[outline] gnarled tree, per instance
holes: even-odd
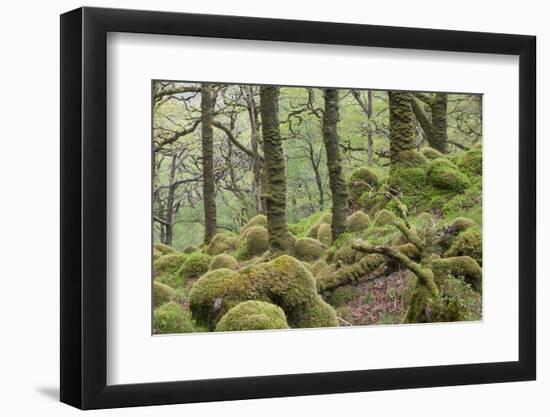
[[[346,183],[343,175],[339,147],[339,141],[337,129],[338,119],[338,89],[325,89],[325,109],[323,115],[323,136],[326,152],[330,186],[332,193],[332,221],[331,228],[333,240],[336,240],[346,230],[347,204],[347,198],[348,196]]]
[[[392,166],[402,161],[404,153],[402,152],[415,149],[414,132],[414,116],[411,107],[411,94],[407,92],[397,91],[388,91],[389,101],[390,123],[390,162]]]
[[[215,101],[211,85],[203,83],[201,87],[201,112],[202,134],[202,156],[203,178],[204,221],[205,227],[204,240],[208,244],[217,231],[216,207],[215,196],[214,171],[213,134],[213,116]]]
[[[448,94],[444,93],[427,94],[423,93],[414,93],[411,97],[411,106],[415,116],[419,123],[425,135],[429,145],[440,152],[447,153],[447,100]],[[420,99],[429,109],[429,116],[425,111],[419,101]]]

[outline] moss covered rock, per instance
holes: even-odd
[[[399,152],[398,165],[401,168],[414,168],[423,167],[426,165],[427,161],[426,157],[414,149],[409,149],[411,150],[406,150]]]
[[[328,265],[326,261],[322,259],[321,259],[317,261],[311,266],[311,272],[313,276],[316,276],[319,271],[324,268]]]
[[[253,217],[245,224],[241,230],[241,237],[252,227],[259,226],[264,228],[267,229],[267,218],[264,214],[260,214]]]
[[[249,258],[262,254],[269,249],[268,233],[267,229],[261,226],[251,226],[247,231],[245,235],[245,249],[246,257]]]
[[[175,302],[170,302],[160,306],[153,311],[153,329],[154,333],[159,334],[182,333],[189,333],[194,331],[193,323],[188,315],[183,311],[182,306]]]
[[[458,257],[444,258],[435,260],[431,262],[431,267],[438,285],[450,275],[458,279],[462,279],[473,287],[476,291],[481,292],[482,286],[482,270],[479,264],[472,258],[468,256],[460,256]]]
[[[332,234],[331,225],[329,224],[324,223],[319,226],[317,236],[317,240],[318,240],[327,246],[330,246],[332,243]]]
[[[455,160],[458,167],[463,173],[467,174],[470,178],[476,177],[480,177],[482,174],[482,148],[480,143],[469,150],[465,152],[458,155]]]
[[[358,261],[363,255],[352,248],[352,244],[351,239],[347,241],[343,242],[336,248],[332,257],[331,258],[331,262],[343,264],[348,264],[346,265],[352,264]]]
[[[354,170],[351,175],[349,179],[347,184],[349,196],[348,197],[350,205],[354,206],[358,205],[360,198],[362,194],[369,191],[374,190],[378,187],[378,178],[369,168],[365,167],[361,167]]]
[[[319,219],[316,223],[314,223],[306,233],[306,237],[315,238],[313,239],[317,238],[318,232],[319,229],[322,224],[326,224],[330,225],[332,221],[332,214],[330,213],[324,213]]]
[[[357,211],[347,217],[346,232],[359,232],[369,227],[370,223],[370,219],[368,215],[361,211]]]
[[[390,212],[389,210],[383,209],[378,212],[374,220],[374,225],[378,227],[384,226],[393,222],[397,219],[394,213]]]
[[[466,175],[459,171],[459,169],[448,160],[444,158],[439,158],[430,162],[427,172],[427,178],[430,184],[437,188],[441,189],[454,191],[460,193],[467,189],[472,184]]]
[[[199,252],[194,252],[187,256],[177,274],[179,276],[182,278],[183,282],[190,279],[194,279],[199,277],[208,271],[209,266],[212,258],[208,254],[198,251]]]
[[[155,243],[153,246],[154,250],[160,251],[159,252],[163,255],[164,255],[175,252],[175,249],[165,244],[161,243]]]
[[[209,271],[213,271],[213,270],[225,268],[225,269],[236,270],[239,268],[239,264],[231,255],[225,254],[219,254],[212,258],[209,267]]]
[[[452,229],[452,233],[459,233],[471,227],[476,225],[476,224],[472,219],[464,217],[459,217],[455,219],[454,219],[452,223],[450,224],[449,228]]]
[[[162,256],[163,256],[163,253],[160,251],[156,249],[153,249],[153,255],[152,253],[153,262],[154,262]]]
[[[155,261],[153,265],[154,276],[156,276],[175,273],[181,266],[186,259],[186,255],[174,252],[162,256]]]
[[[183,253],[186,254],[190,254],[200,250],[197,246],[189,245],[190,246],[186,246],[183,250]]]
[[[153,301],[153,308],[156,308],[165,303],[171,300],[175,297],[175,290],[169,286],[165,284],[155,281],[153,281],[153,287],[152,291],[153,295],[152,299]]]
[[[238,242],[238,237],[227,233],[217,233],[212,239],[205,251],[209,255],[213,256],[217,255],[221,253],[226,253],[233,252],[237,248]]]
[[[327,247],[324,244],[317,240],[312,238],[302,238],[296,240],[294,251],[297,258],[304,261],[313,261],[319,259]]]
[[[479,263],[479,265],[482,265],[482,233],[480,227],[471,227],[459,233],[457,237],[453,240],[450,248],[444,255],[448,257],[465,256],[469,256]]]
[[[431,147],[425,147],[420,150],[420,151],[423,156],[429,160],[435,160],[433,159],[443,158],[444,156],[442,153],[435,149]]]
[[[230,309],[221,319],[216,327],[216,331],[235,331],[258,330],[285,329],[289,328],[284,311],[279,307],[270,303],[259,301],[254,301],[250,300],[241,303]]]
[[[481,208],[482,196],[481,181],[476,181],[478,182],[473,182],[472,186],[466,189],[463,193],[452,196],[452,198],[447,199],[442,206],[442,211],[447,214],[449,213],[469,211],[477,207]]]
[[[328,303],[337,308],[341,307],[353,301],[358,298],[358,293],[356,287],[351,285],[346,285],[337,288],[327,294],[326,299]]]

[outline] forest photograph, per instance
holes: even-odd
[[[153,80],[151,95],[152,117],[152,334],[166,334],[315,328],[482,321],[482,94],[466,93],[238,84]]]

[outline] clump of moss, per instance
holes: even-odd
[[[221,319],[216,327],[216,331],[235,331],[258,330],[285,329],[289,328],[284,311],[280,307],[266,302],[249,300],[241,303],[230,309]]]
[[[456,158],[456,164],[461,171],[466,174],[470,177],[480,177],[482,174],[482,148],[480,144],[477,144],[469,150],[463,153],[459,154]]]
[[[464,217],[459,217],[455,219],[454,219],[452,223],[450,224],[449,228],[451,228],[453,233],[459,233],[477,224],[471,219]]]
[[[323,224],[328,224],[330,225],[332,221],[332,214],[330,213],[325,213],[320,217],[318,221],[313,224],[306,233],[306,237],[315,238],[317,238],[318,231],[320,226]]]
[[[246,258],[250,258],[262,254],[269,249],[268,232],[266,228],[259,226],[253,226],[248,229],[244,237],[245,241],[245,250]]]
[[[160,251],[159,252],[163,255],[164,255],[175,252],[175,249],[165,244],[161,243],[155,243],[153,246],[154,250]]]
[[[273,303],[281,307],[285,313],[290,327],[322,327],[326,325],[337,325],[333,310],[325,307],[317,293],[314,280],[310,272],[297,260],[287,255],[283,255],[267,263],[258,263],[242,269],[238,272],[222,269],[210,272],[203,276],[193,285],[190,295],[190,308],[194,317],[199,324],[205,324],[212,328],[223,314],[240,302],[250,300],[264,301]]]
[[[401,168],[415,168],[422,167],[426,165],[427,161],[426,157],[414,149],[409,149],[411,150],[406,150],[399,152],[398,156],[399,156],[397,165]]]
[[[198,247],[192,245],[188,245],[190,246],[186,246],[183,250],[183,253],[186,254],[190,254],[200,250]]]
[[[358,232],[364,230],[369,227],[370,223],[370,219],[368,215],[361,211],[357,211],[347,217],[347,221],[346,230],[348,232]]]
[[[374,220],[374,225],[378,227],[384,226],[391,223],[392,222],[396,221],[396,217],[394,213],[390,212],[389,210],[383,209],[378,212]]]
[[[330,246],[332,243],[332,234],[331,225],[329,224],[324,223],[319,226],[317,236],[317,240],[318,240],[327,246]]]
[[[461,193],[468,188],[471,184],[469,179],[466,175],[459,171],[457,167],[448,160],[444,158],[439,158],[430,162],[427,172],[427,178],[431,185],[437,188]]]
[[[448,257],[465,256],[469,256],[482,265],[482,235],[480,227],[471,227],[466,230],[462,231],[453,241],[450,248],[444,255]]]
[[[361,195],[367,191],[374,190],[378,187],[378,178],[369,168],[365,167],[361,167],[354,170],[351,175],[348,181],[347,186],[349,195],[348,199],[351,206],[357,206],[359,202]]]
[[[296,257],[301,260],[306,261],[312,261],[320,258],[323,253],[326,249],[326,246],[318,240],[311,238],[302,238],[296,240],[294,249]]]
[[[346,285],[337,288],[327,294],[326,299],[327,302],[336,308],[341,307],[357,299],[358,295],[356,288],[350,285]]]
[[[184,333],[194,332],[193,324],[188,315],[186,315],[181,306],[175,302],[170,302],[162,305],[153,311],[153,332],[157,334]]]
[[[153,256],[153,262],[154,262],[162,256],[163,256],[163,253],[160,251],[156,249],[153,249],[153,253],[152,258]]]
[[[181,267],[187,256],[179,253],[173,252],[168,254],[164,255],[159,258],[153,263],[153,267],[154,275],[156,276],[174,273]]]
[[[311,272],[313,276],[316,276],[319,271],[328,265],[323,259],[320,259],[313,264],[311,268]]]
[[[444,156],[442,153],[435,149],[431,147],[423,147],[420,151],[422,155],[428,159],[428,160],[432,160],[440,158],[443,158]]]
[[[213,237],[205,251],[209,255],[213,256],[217,255],[221,253],[226,253],[234,251],[237,247],[238,243],[238,237],[227,233],[218,233]]]
[[[225,254],[219,254],[212,258],[209,267],[209,271],[224,268],[232,270],[236,270],[240,267],[238,263],[231,255]]]
[[[442,208],[442,212],[447,214],[450,213],[468,211],[476,207],[480,207],[482,201],[482,197],[481,182],[475,183],[461,194],[456,195],[449,199],[443,204]]]
[[[153,287],[152,291],[153,295],[152,300],[153,298],[153,308],[156,308],[165,303],[173,299],[175,295],[174,289],[167,285],[153,280]]]
[[[352,248],[352,243],[351,239],[342,242],[336,249],[332,257],[331,256],[331,261],[335,263],[345,264],[347,265],[352,264],[358,261],[363,255]]]
[[[481,293],[482,287],[482,270],[479,264],[472,258],[468,256],[459,256],[457,257],[445,258],[433,260],[431,263],[431,268],[434,274],[436,282],[439,286],[442,281],[450,275],[458,279],[462,279],[469,284],[477,291]]]
[[[482,316],[482,297],[480,293],[476,291],[467,283],[451,276],[447,276],[440,280],[439,285],[441,298],[447,309],[447,317],[448,321],[468,321],[481,320]]]
[[[194,279],[199,277],[208,271],[209,266],[211,261],[211,257],[207,254],[199,251],[198,252],[194,252],[187,256],[180,269],[178,270],[177,275],[181,277],[183,281],[190,279]]]
[[[241,238],[246,232],[246,231],[252,227],[259,226],[264,228],[267,229],[267,218],[266,216],[262,214],[258,214],[250,219],[248,221],[243,227],[241,230]]]

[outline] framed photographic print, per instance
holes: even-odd
[[[535,37],[527,36],[241,17],[91,8],[81,8],[61,15],[61,401],[85,409],[533,380],[536,374],[535,259]]]

